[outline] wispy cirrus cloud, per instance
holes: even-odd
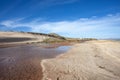
[[[43,8],[57,5],[70,4],[81,0],[39,0],[41,1],[36,1],[36,5],[31,6],[31,8],[34,8],[32,9],[39,7],[39,9]],[[32,2],[31,1],[31,3],[32,3]]]
[[[53,32],[64,35],[64,36],[75,37],[88,37],[105,38],[120,38],[119,36],[120,34],[120,14],[114,14],[116,15],[109,14],[109,15],[102,17],[96,17],[94,16],[90,18],[81,18],[76,20],[70,21],[62,21],[54,22],[44,21],[37,19],[30,22],[23,23],[23,22],[24,19],[22,19],[8,20],[0,22],[0,25],[4,25],[7,29],[7,27],[15,29],[14,28],[24,27],[22,26],[30,28],[32,32],[40,32],[49,33]]]
[[[62,4],[66,4],[73,3],[78,1],[80,0],[42,0],[38,3],[41,4],[47,5],[45,4],[49,5],[47,4],[52,5]]]

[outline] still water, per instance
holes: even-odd
[[[52,58],[60,54],[64,53],[70,49],[72,47],[70,46],[60,46],[52,48],[45,48],[40,46],[32,45],[25,45],[27,46],[23,45],[25,46],[20,46],[4,48],[0,48],[0,80],[41,80],[42,76],[41,66],[40,65],[41,60],[44,59]]]

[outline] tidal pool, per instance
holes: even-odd
[[[32,45],[23,45],[25,46],[20,46],[4,48],[0,48],[0,80],[41,80],[42,76],[42,72],[41,69],[42,71],[40,64],[41,60],[44,59],[52,58],[58,55],[66,52],[67,51],[72,47],[68,46],[60,46],[53,48],[45,48],[40,46]]]

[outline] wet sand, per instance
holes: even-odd
[[[52,58],[67,51],[70,48],[65,46],[64,46],[53,48],[48,48],[40,47],[39,45],[35,46],[37,45],[25,45],[23,46],[17,46],[4,48],[0,48],[0,80],[41,80],[42,76],[42,71],[41,64],[40,64],[42,59],[45,59]]]
[[[120,42],[118,41],[99,40],[98,40],[94,41],[89,41],[82,43],[74,45],[67,53],[63,54],[60,55],[55,58],[51,59],[46,59],[41,62],[43,74],[43,79],[41,80],[120,80]]]

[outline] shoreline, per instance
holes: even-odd
[[[18,47],[18,45],[14,47],[0,48],[0,80],[6,80],[11,79],[22,80],[20,79],[29,80],[27,79],[34,80],[41,80],[42,78],[43,73],[42,72],[42,66],[40,65],[41,61],[41,60],[46,59],[48,59],[56,57],[56,56],[65,52],[69,49],[69,46],[65,44],[64,46],[58,45],[59,44],[54,45],[38,44],[40,45],[34,44],[29,44],[27,45],[19,45]],[[58,47],[59,46],[61,47]]]
[[[59,55],[54,58],[50,59],[43,59],[41,62],[42,69],[43,75],[43,76],[42,80],[97,80],[119,80],[120,78],[120,71],[119,66],[120,68],[120,62],[116,59],[119,58],[120,60],[120,54],[117,54],[120,52],[119,48],[120,48],[119,44],[120,44],[119,42],[106,40],[99,40],[97,41],[88,41],[86,42],[73,45],[73,47],[71,49],[64,53]],[[114,52],[112,51],[116,51],[116,53],[112,53]],[[114,49],[115,47],[115,50]],[[115,57],[112,57],[113,56]],[[115,65],[112,65],[113,64]]]

